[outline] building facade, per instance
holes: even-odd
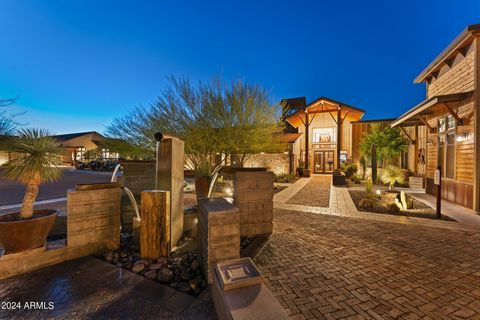
[[[366,112],[356,107],[325,97],[321,97],[306,105],[304,107],[296,106],[293,111],[286,117],[286,121],[301,134],[297,157],[299,161],[299,165],[310,171],[310,173],[330,173],[334,170],[340,167],[340,163],[352,158],[352,145],[351,122],[360,120]],[[290,98],[283,100],[284,108],[291,109],[289,104]]]
[[[417,157],[425,166],[423,173],[420,168],[413,171],[425,177],[426,192],[434,194],[434,174],[437,169],[441,169],[442,183],[442,198],[478,212],[480,208],[480,151],[479,146],[480,122],[478,116],[480,108],[480,94],[479,90],[480,76],[480,25],[470,25],[426,68],[421,72],[414,82],[426,84],[426,99],[408,111],[391,124],[392,127],[411,127],[418,128],[416,133],[412,134],[412,139],[418,152]]]

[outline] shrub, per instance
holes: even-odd
[[[289,183],[293,182],[295,178],[295,174],[293,173],[289,174],[283,174],[275,175],[274,178],[274,182],[283,183]]]
[[[368,196],[369,195],[373,193],[373,184],[372,180],[368,179],[367,181],[366,179],[365,186],[365,190]]]
[[[361,182],[361,177],[357,174],[356,174],[352,176],[351,179],[355,184],[360,184]]]
[[[346,165],[343,170],[344,170],[345,175],[347,178],[351,178],[357,173],[358,169],[357,165],[352,163]]]
[[[392,165],[390,165],[385,168],[384,169],[382,173],[382,181],[389,184],[389,190],[392,190],[394,185],[396,182],[401,183],[403,183],[404,179],[404,175],[402,171],[399,167]]]
[[[362,207],[367,208],[371,208],[375,206],[376,199],[373,197],[365,197],[367,198],[362,198],[359,202],[359,206]]]

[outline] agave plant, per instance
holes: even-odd
[[[384,183],[388,183],[389,185],[389,189],[390,191],[394,188],[393,187],[396,182],[401,183],[403,183],[404,179],[404,177],[402,171],[399,167],[392,165],[390,165],[385,168],[384,169],[382,173],[382,179]]]
[[[59,142],[46,129],[21,129],[16,137],[12,137],[8,144],[8,149],[12,152],[13,157],[7,166],[6,173],[7,177],[25,185],[26,189],[21,208],[20,218],[27,219],[33,217],[33,206],[38,194],[39,187],[42,183],[56,181],[62,176],[62,172],[59,166],[61,162],[60,156],[63,151]]]

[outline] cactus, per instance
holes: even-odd
[[[409,205],[408,204],[406,195],[404,191],[401,191],[400,195],[400,199],[403,207],[405,211],[406,210],[409,209]]]
[[[401,191],[400,194],[395,197],[395,203],[400,210],[408,210],[410,206],[408,200],[407,202],[407,197],[404,191]]]

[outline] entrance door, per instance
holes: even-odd
[[[314,154],[314,173],[328,173],[333,171],[334,167],[334,152],[332,151],[315,151]]]

